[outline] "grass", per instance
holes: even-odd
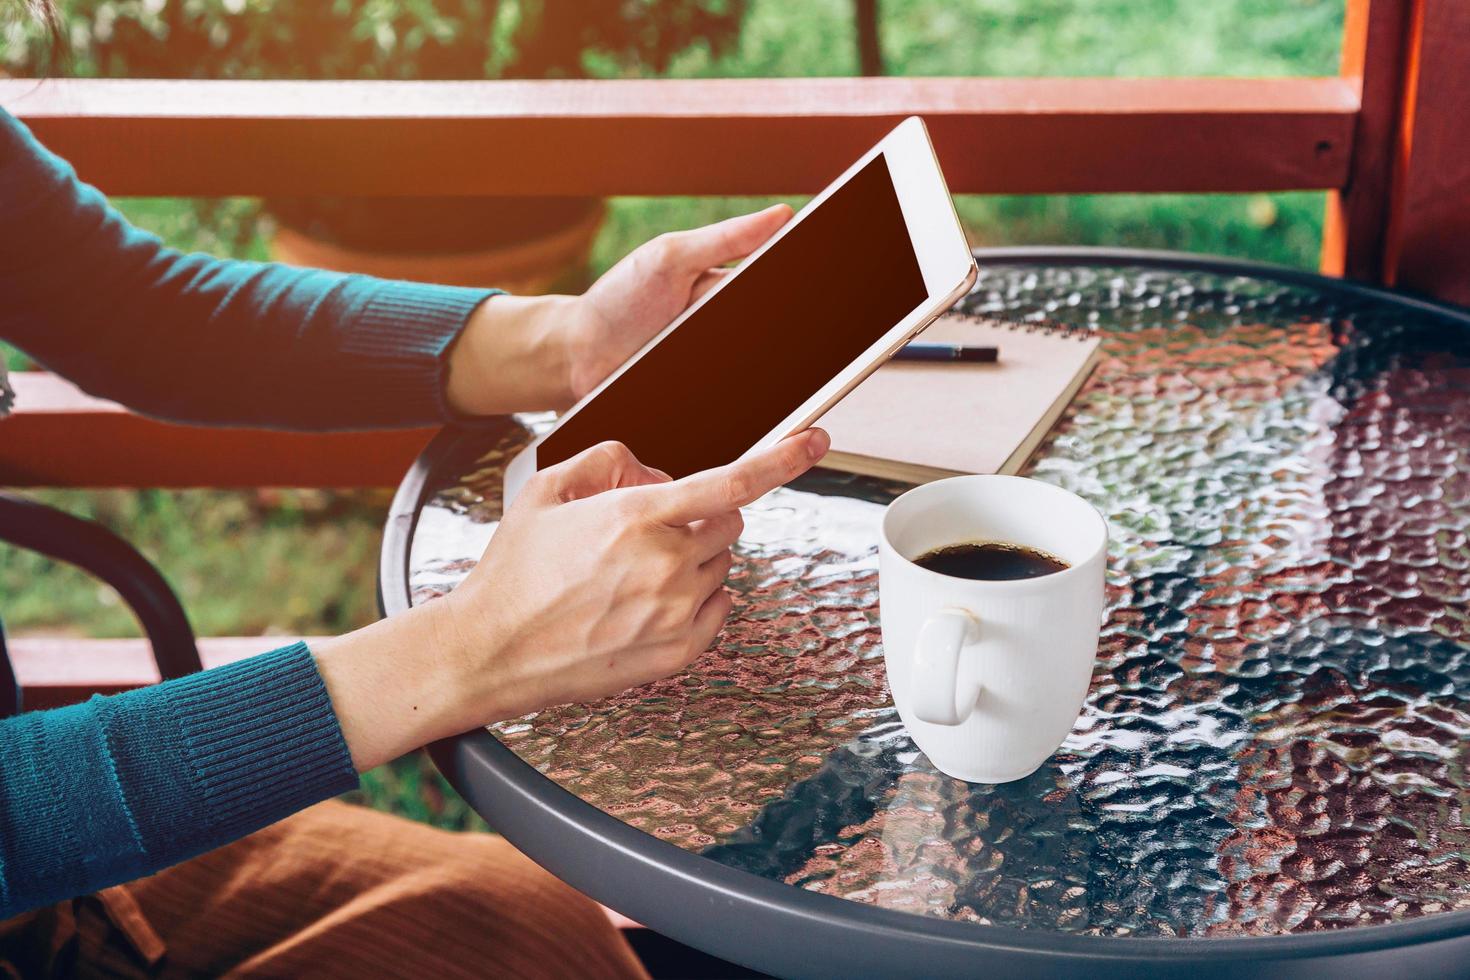
[[[335,633],[369,623],[376,617],[375,581],[378,535],[389,494],[385,491],[346,494],[322,491],[261,489],[256,491],[56,490],[33,493],[34,497],[72,513],[97,520],[122,534],[165,572],[200,635],[291,635]],[[6,624],[11,633],[106,636],[138,635],[135,622],[115,594],[69,566],[60,566],[31,552],[0,546],[0,592]]]
[[[883,4],[883,42],[889,73],[916,75],[1090,76],[1225,75],[1236,76],[1319,75],[1335,73],[1344,0],[916,0]],[[379,493],[70,490],[39,492],[36,497],[100,521],[128,537],[164,570],[202,634],[251,635],[340,632],[373,620],[375,559],[387,495]],[[966,196],[958,206],[976,245],[1042,243],[1114,244],[1242,255],[1304,267],[1314,267],[1320,242],[1322,194],[1257,195]],[[682,77],[848,75],[856,70],[849,0],[753,0],[737,48],[719,60],[699,48],[677,58],[670,73]],[[0,544],[0,609],[11,632],[98,636],[136,635],[136,626],[113,595],[69,569]],[[119,202],[128,217],[179,247],[253,259],[265,258],[268,227],[255,200],[237,199],[209,202],[149,199]],[[618,198],[594,250],[593,265],[600,271],[643,240],[670,228],[689,227],[766,205],[767,198]],[[482,826],[422,759],[414,756],[366,775],[358,797],[373,805],[447,827]],[[26,364],[22,355],[5,352],[13,367]]]
[[[1344,6],[1342,0],[943,0],[889,1],[882,5],[882,40],[889,73],[902,75],[1089,76],[1237,76],[1328,75],[1336,73]],[[1247,195],[960,196],[958,207],[974,245],[1066,243],[1165,248],[1239,255],[1311,269],[1317,263],[1324,198],[1319,193]],[[735,51],[717,61],[702,49],[677,58],[670,74],[686,77],[783,77],[853,75],[857,69],[849,0],[815,0],[800,4],[754,0]],[[661,230],[694,225],[766,205],[764,198],[617,199],[595,258],[604,264]]]

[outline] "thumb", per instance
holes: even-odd
[[[732,270],[728,268],[717,267],[708,269],[697,278],[691,290],[691,302],[697,300],[729,276]]]
[[[713,224],[675,234],[679,264],[691,271],[702,272],[712,267],[720,266],[743,258],[770,238],[792,215],[792,209],[786,204],[777,204],[760,211],[727,219]]]
[[[546,503],[564,503],[620,488],[665,483],[671,479],[666,473],[643,465],[624,444],[614,441],[607,441],[596,445],[563,462],[548,468],[537,475],[528,487]]]
[[[770,491],[800,476],[824,456],[831,440],[825,431],[813,428],[788,437],[776,445],[724,466],[707,470],[644,492],[652,499],[652,515],[669,526],[681,526],[728,513],[754,501]]]

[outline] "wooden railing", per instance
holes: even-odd
[[[1470,302],[1470,5],[1462,0],[1349,0],[1340,75],[1322,79],[849,79],[403,83],[372,82],[0,81],[0,101],[92,182],[115,195],[761,194],[814,192],[899,119],[914,113],[926,117],[954,192],[997,193],[1330,191],[1322,269]],[[154,422],[84,396],[53,378],[23,376],[17,416],[0,424],[0,484],[68,486],[386,485],[394,483],[426,436],[425,432],[299,436],[241,430],[208,432]]]
[[[4,83],[0,96],[85,177],[113,195],[478,194],[541,195],[787,194],[817,191],[907,114],[925,116],[953,192],[991,193],[1327,189],[1346,184],[1359,99],[1352,80],[1334,79],[1062,79],[910,78],[417,82],[225,82],[94,80]]]
[[[17,395],[16,414],[0,422],[0,485],[36,487],[95,486],[136,488],[209,486],[223,488],[268,486],[379,487],[395,485],[435,430],[305,434],[263,430],[217,429],[167,423],[133,413],[115,403],[87,396],[67,381],[42,371],[12,375]]]

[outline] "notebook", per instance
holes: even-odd
[[[997,363],[889,361],[835,406],[818,423],[832,435],[832,449],[821,465],[860,474],[918,484],[960,474],[1014,474],[1023,468],[1098,362],[1100,339],[1093,331],[1053,324],[1007,323],[953,312],[940,318],[923,333],[922,340],[996,346],[1000,354]]]

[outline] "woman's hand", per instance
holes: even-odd
[[[732,607],[723,585],[732,560],[730,549],[743,527],[738,509],[803,473],[825,454],[830,440],[822,430],[809,430],[744,460],[675,481],[640,464],[624,446],[607,442],[536,475],[514,501],[477,567],[449,596],[356,633],[313,646],[357,768],[367,769],[428,741],[551,705],[600,698],[681,670],[711,645]]]
[[[635,249],[594,283],[583,296],[495,296],[475,311],[451,353],[446,395],[453,410],[466,415],[487,415],[529,410],[564,409],[578,401],[718,281],[725,265],[743,258],[772,236],[792,215],[785,204],[695,229],[664,234]]]
[[[721,279],[728,272],[722,267],[745,258],[778,231],[792,215],[791,207],[780,203],[764,210],[691,230],[662,234],[631,252],[594,283],[580,299],[581,307],[568,333],[571,401],[580,399]]]
[[[732,607],[723,585],[733,559],[730,549],[744,526],[738,509],[806,471],[827,449],[826,433],[813,431],[792,438],[751,459],[676,481],[644,466],[621,443],[604,443],[533,477],[502,522],[478,567],[446,600],[470,658],[461,668],[471,691],[466,719],[514,717],[550,704],[595,699],[655,680],[681,669],[711,645]]]

